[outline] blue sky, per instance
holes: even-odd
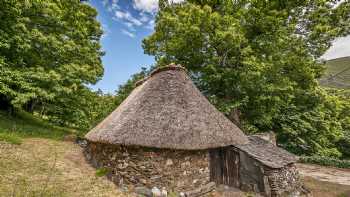
[[[98,10],[98,18],[105,32],[101,41],[103,48],[106,54],[102,59],[104,67],[104,76],[99,82],[91,87],[95,90],[100,89],[106,93],[114,93],[118,88],[118,86],[124,83],[129,79],[131,75],[141,70],[141,67],[148,67],[155,62],[153,57],[144,54],[141,44],[143,39],[144,38],[153,32],[154,22],[154,17],[157,10],[158,0],[90,0],[89,3]],[[327,59],[331,59],[350,55],[350,36],[338,39],[334,42],[333,46],[323,57]],[[183,0],[171,0],[174,2],[180,2]]]
[[[104,67],[104,77],[95,85],[91,87],[94,89],[100,89],[105,92],[115,93],[113,92],[133,74],[140,71],[141,67],[147,67],[154,63],[154,58],[144,54],[141,44],[143,38],[151,34],[153,30],[153,26],[154,16],[156,9],[151,7],[136,7],[133,1],[125,0],[116,1],[91,0],[90,4],[97,9],[99,13],[98,18],[105,32],[101,41],[102,43],[103,49],[106,53],[102,59]]]

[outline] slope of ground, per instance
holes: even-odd
[[[31,137],[39,137],[58,140],[63,138],[65,135],[76,132],[75,130],[61,127],[53,126],[46,122],[28,113],[20,111],[10,115],[6,112],[0,110],[0,140],[4,140],[15,144],[19,144],[22,138]]]
[[[342,169],[331,167],[326,167],[317,165],[307,164],[298,164],[297,166],[301,175],[306,176],[312,177],[318,180],[322,181],[331,182],[343,185],[348,185],[350,189],[350,169]]]
[[[326,64],[327,65],[327,69],[325,74],[320,80],[321,85],[329,87],[342,88],[350,88],[350,57],[344,57],[335,59],[331,60],[328,60]]]
[[[310,177],[306,176],[308,177],[303,177],[304,183],[305,186],[311,191],[312,197],[350,197],[350,186],[347,186],[329,182],[324,181],[320,181],[314,178]]]
[[[12,196],[16,197],[23,196],[28,197],[33,196],[46,196],[73,197],[94,196],[101,197],[124,196],[115,186],[112,182],[108,181],[105,177],[96,177],[96,170],[86,163],[83,157],[81,149],[78,145],[68,142],[45,139],[32,139],[24,139],[21,145],[15,145],[3,142],[0,142],[0,196]]]
[[[57,197],[83,197],[87,196],[96,197],[102,197],[127,196],[122,191],[104,177],[100,177],[96,176],[96,169],[92,168],[85,160],[80,147],[72,142],[62,141],[65,135],[69,134],[75,131],[66,128],[54,127],[25,113],[18,113],[14,116],[10,117],[5,112],[0,112],[0,196],[22,197]],[[350,171],[302,164],[300,168],[304,179],[305,185],[312,191],[313,196],[328,197],[350,197],[350,186],[348,178],[348,174]],[[231,195],[243,194],[241,196],[253,196],[249,194],[244,194],[236,190],[227,192]],[[223,192],[219,190],[213,196],[223,196],[226,191]]]

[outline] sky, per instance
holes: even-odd
[[[123,84],[129,79],[131,75],[140,71],[142,67],[148,67],[155,63],[154,57],[144,54],[142,47],[142,40],[153,32],[154,26],[154,18],[158,8],[158,0],[90,0],[89,4],[96,8],[99,13],[97,19],[101,24],[104,31],[101,41],[103,50],[106,54],[102,57],[102,61],[104,68],[104,77],[96,84],[90,87],[95,90],[100,89],[106,93],[115,93],[119,86]],[[332,47],[326,52],[323,58],[328,59],[333,59],[350,55],[350,36],[338,39],[334,42]],[[183,1],[184,0],[171,0],[175,3]]]

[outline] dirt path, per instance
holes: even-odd
[[[88,196],[95,197],[122,197],[126,195],[119,190],[115,185],[104,177],[99,177],[95,176],[96,170],[89,165],[84,159],[81,148],[77,145],[71,142],[57,141],[45,139],[25,139],[21,145],[13,145],[0,142],[0,196],[43,196],[48,197],[52,196],[65,197],[83,197]]]
[[[311,177],[315,179],[320,181],[324,181],[343,185],[347,185],[350,186],[350,170],[348,169],[343,169],[328,167],[321,166],[309,164],[297,164],[299,171],[303,177]]]

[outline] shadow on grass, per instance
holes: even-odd
[[[61,140],[65,136],[69,134],[79,134],[79,132],[73,129],[66,128],[62,127],[54,126],[28,113],[21,111],[17,112],[10,116],[7,113],[0,111],[0,141],[4,141],[8,142],[12,144],[20,144],[22,138],[44,138],[57,140]]]

